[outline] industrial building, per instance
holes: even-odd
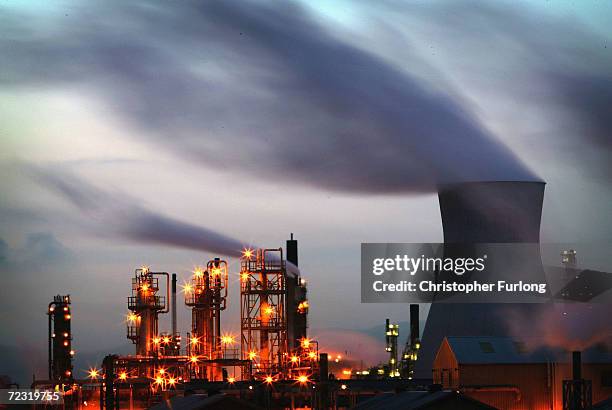
[[[584,351],[578,363],[574,364],[568,351],[541,346],[532,348],[524,342],[502,337],[473,337],[445,337],[438,351],[433,366],[433,382],[447,389],[459,390],[468,396],[499,409],[531,409],[538,410],[563,408],[564,396],[564,381],[588,381],[584,386],[584,393],[590,395],[593,404],[612,396],[612,352],[599,347],[594,347]]]

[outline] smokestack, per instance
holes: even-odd
[[[445,243],[445,254],[451,253],[455,256],[474,256],[475,244],[518,243],[527,243],[538,244],[545,182],[492,181],[451,184],[440,187],[438,192]],[[445,336],[478,336],[509,337],[513,336],[506,319],[515,314],[531,316],[538,315],[545,306],[539,305],[489,303],[485,304],[471,303],[454,304],[432,303],[421,342],[421,347],[416,368],[416,377],[423,378],[431,377],[431,371],[435,354]],[[527,272],[520,272],[536,280],[544,278],[538,246],[528,247],[528,253],[517,253],[522,259],[515,262],[521,267],[528,266]],[[536,328],[528,329],[529,324],[525,324],[525,330],[537,335],[540,330]]]
[[[410,343],[411,347],[414,347],[420,336],[419,331],[420,333],[419,316],[419,304],[410,304]]]
[[[177,332],[177,277],[176,273],[172,273],[172,295],[171,306],[172,312],[171,310],[172,330],[172,335],[175,335]]]
[[[572,358],[573,380],[577,381],[582,379],[581,368],[581,352],[579,351],[573,351],[572,354]]]
[[[297,240],[294,239],[293,234],[292,232],[290,235],[290,239],[286,241],[286,246],[287,254],[286,259],[297,267],[298,265],[298,244]]]
[[[438,194],[444,234],[444,243],[463,243],[467,244],[484,243],[539,243],[540,224],[545,182],[520,182],[502,181],[500,182],[478,182],[447,185],[441,188]]]

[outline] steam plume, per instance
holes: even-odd
[[[164,3],[108,3],[83,10],[78,8],[43,41],[32,25],[23,26],[24,17],[4,19],[14,41],[0,41],[0,49],[6,57],[2,84],[81,82],[91,84],[150,139],[205,166],[230,167],[242,172],[334,190],[374,193],[397,193],[435,190],[440,183],[481,180],[537,180],[518,158],[484,129],[471,113],[460,106],[454,98],[431,87],[387,61],[338,37],[297,4],[231,1]],[[96,19],[83,17],[94,12]]]
[[[32,167],[29,172],[37,179],[40,184],[58,192],[73,205],[81,211],[91,231],[106,235],[117,236],[141,243],[162,244],[177,247],[202,251],[206,251],[227,256],[239,257],[244,246],[240,241],[204,227],[180,221],[176,219],[156,213],[139,205],[137,199],[124,194],[113,194],[97,189],[77,177],[63,173],[48,173]]]

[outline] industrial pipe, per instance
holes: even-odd
[[[171,302],[172,306],[172,318],[171,316],[172,324],[172,335],[174,336],[177,332],[177,277],[176,273],[172,273],[172,298]]]

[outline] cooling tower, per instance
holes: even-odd
[[[453,256],[472,256],[474,244],[485,243],[538,243],[543,199],[545,183],[541,182],[479,182],[448,185],[440,188],[439,199],[445,243],[452,249]],[[465,304],[432,303],[424,331],[416,369],[416,376],[420,378],[430,378],[432,365],[436,352],[445,336],[510,336],[510,331],[507,327],[508,317],[516,313],[524,314],[528,311],[536,312],[542,308],[541,304]],[[533,258],[534,278],[544,277],[537,245],[528,258]]]

